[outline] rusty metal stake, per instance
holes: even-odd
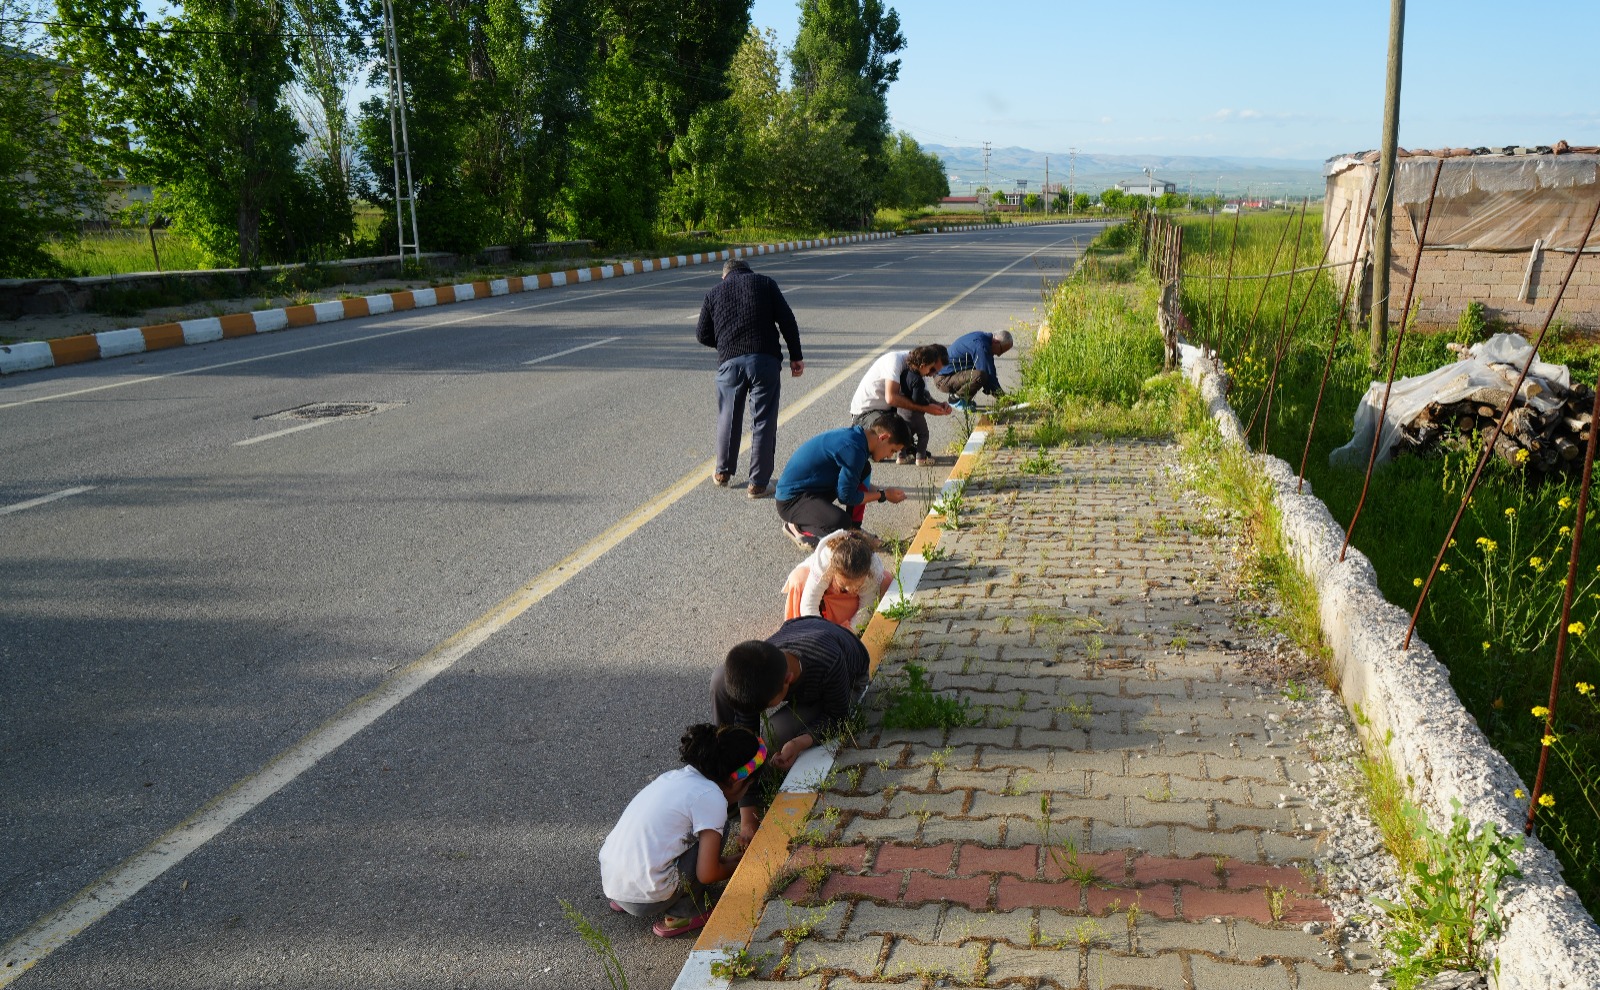
[[[1267,446],[1267,425],[1270,420],[1273,389],[1283,359],[1286,355],[1289,344],[1297,334],[1310,300],[1316,289],[1318,279],[1325,268],[1328,255],[1331,250],[1331,238],[1325,244],[1310,283],[1293,322],[1288,328],[1287,333],[1280,333],[1280,339],[1275,352],[1273,367],[1269,378],[1266,409],[1264,414],[1262,448]],[[1348,202],[1335,225],[1336,231],[1343,226],[1349,207]],[[1292,292],[1285,304],[1292,303]]]
[[[1393,384],[1405,335],[1410,326],[1408,316],[1418,276],[1433,204],[1444,162],[1444,158],[1438,158],[1422,225],[1417,238],[1417,248],[1402,314],[1400,329],[1396,336],[1382,403],[1376,423],[1361,495],[1350,522],[1339,556],[1341,563],[1345,558],[1353,531],[1364,507],[1374,469]]]
[[[1350,270],[1336,321],[1336,327],[1329,349],[1307,433],[1306,441],[1298,474],[1297,494],[1302,491],[1313,436],[1340,336],[1343,328],[1350,296],[1357,271],[1363,266],[1358,263],[1358,257],[1364,237],[1368,215],[1377,185],[1377,179],[1375,175],[1372,186],[1368,192],[1367,203],[1363,213],[1350,263]]]
[[[1268,271],[1262,281],[1262,286],[1247,325],[1250,339],[1250,345],[1249,350],[1254,351],[1255,338],[1254,325],[1266,293],[1275,274],[1275,266],[1283,244],[1286,239],[1290,224],[1286,224],[1268,267]]]
[[[1272,371],[1265,389],[1258,400],[1245,434],[1247,442],[1259,415],[1264,411],[1270,417],[1271,393],[1275,383],[1277,368],[1276,354],[1288,324],[1289,312],[1293,305],[1293,290],[1298,262],[1298,255],[1303,237],[1303,227],[1308,205],[1309,197],[1303,197],[1289,272],[1283,315],[1274,348],[1275,358]],[[1267,427],[1264,419],[1260,450],[1265,451],[1267,443]]]
[[[1544,340],[1554,316],[1600,215],[1600,199],[1595,207],[1583,236],[1579,241],[1571,263],[1556,292],[1528,359],[1511,391],[1507,406],[1481,451],[1474,472],[1467,485],[1460,504],[1425,580],[1417,603],[1413,611],[1401,648],[1407,650],[1419,619],[1421,609],[1442,562],[1495,445],[1503,434],[1515,401]],[[1597,425],[1591,422],[1591,443]]]

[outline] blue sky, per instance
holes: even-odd
[[[1152,0],[1126,5],[1063,2],[993,6],[949,0],[889,0],[899,12],[907,45],[888,102],[896,125],[923,142],[959,146],[993,145],[1106,154],[1216,155],[1313,159],[1379,146],[1390,4],[1377,0],[1335,4]],[[1552,0],[1514,4],[1458,0],[1412,0],[1407,6],[1400,145],[1420,148],[1515,144],[1600,145],[1600,78],[1596,74],[1592,45],[1600,34],[1600,1]],[[753,0],[753,23],[777,31],[781,46],[791,44],[799,21],[797,0]]]

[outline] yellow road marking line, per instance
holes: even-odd
[[[260,770],[240,780],[136,854],[92,882],[69,901],[44,916],[0,950],[0,987],[5,987],[308,770],[462,658],[703,483],[715,464],[709,459],[545,572],[530,580],[478,618],[399,671],[269,761]],[[842,382],[849,381],[879,355],[876,349],[826,380],[779,415],[779,424],[787,423]],[[1000,275],[1046,248],[1042,247],[975,283],[884,342],[886,347],[898,343]]]

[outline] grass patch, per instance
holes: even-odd
[[[913,729],[952,728],[978,724],[978,720],[971,712],[971,701],[941,695],[933,691],[926,681],[926,669],[917,664],[909,662],[904,667],[908,683],[891,687],[885,693],[884,727]]]

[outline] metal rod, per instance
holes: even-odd
[[[1310,422],[1308,426],[1306,441],[1298,474],[1297,495],[1302,490],[1313,437],[1340,336],[1344,325],[1350,296],[1356,273],[1361,267],[1352,263],[1341,301],[1334,334],[1330,344]],[[1369,191],[1355,243],[1355,251],[1360,252],[1365,234],[1368,213],[1377,188],[1377,178],[1375,174]]]
[[[1404,316],[1410,312],[1410,305],[1418,276],[1437,187],[1445,160],[1439,157],[1429,195],[1422,225],[1417,238],[1417,248],[1408,287],[1400,328],[1396,336],[1382,402],[1376,423],[1361,494],[1341,547],[1339,561],[1344,560],[1356,525],[1364,507],[1374,469],[1394,379],[1398,366],[1401,349],[1410,322]]]
[[[1597,431],[1594,424],[1600,420],[1600,380],[1597,380],[1595,397],[1575,519],[1572,528],[1573,537],[1557,635],[1556,650],[1551,679],[1544,735],[1554,736],[1561,674],[1567,651],[1572,606],[1575,593],[1584,524],[1587,514],[1596,450]],[[1543,786],[1550,747],[1541,744],[1539,764],[1530,798],[1524,833],[1532,835]]]
[[[1291,225],[1286,224],[1268,267],[1268,276],[1263,282],[1262,286],[1251,315],[1247,324],[1251,345],[1249,350],[1254,350],[1255,335],[1254,330],[1255,321],[1261,307],[1264,296],[1269,286],[1283,244],[1287,237],[1288,230]]]
[[[1287,352],[1289,343],[1297,334],[1310,300],[1317,287],[1317,280],[1324,268],[1332,243],[1331,237],[1325,243],[1317,266],[1293,322],[1285,332],[1281,332],[1268,382],[1266,407],[1263,420],[1262,449],[1267,448],[1267,433],[1272,407],[1272,395],[1282,361]],[[1347,202],[1335,226],[1335,231],[1342,226],[1350,207]],[[1287,307],[1292,303],[1292,281],[1289,297],[1286,301],[1285,316],[1287,320]]]
[[[1216,357],[1220,365],[1221,359],[1220,349],[1221,335],[1227,323],[1230,294],[1240,218],[1242,211],[1242,206],[1234,212],[1235,220],[1230,241],[1230,248],[1226,270],[1221,320],[1217,328],[1217,340]]]
[[[1282,319],[1280,325],[1277,344],[1281,344],[1282,338],[1287,325],[1289,312],[1293,304],[1294,269],[1298,266],[1298,255],[1303,237],[1303,227],[1308,205],[1308,197],[1303,197],[1296,233],[1296,242],[1292,251],[1290,271]],[[1245,434],[1246,441],[1253,429],[1259,415],[1265,410],[1270,414],[1270,396],[1275,380],[1276,358],[1274,362],[1273,374],[1257,402]],[[1261,449],[1265,451],[1267,440],[1267,430],[1263,419],[1263,428]]]
[[[1497,422],[1494,432],[1479,453],[1478,462],[1464,492],[1459,506],[1426,578],[1409,623],[1401,648],[1407,650],[1419,619],[1421,609],[1442,562],[1495,445],[1503,434],[1515,400],[1528,374],[1582,254],[1582,250],[1574,252],[1573,259],[1558,288],[1525,365],[1511,391],[1505,411]],[[1600,216],[1600,198],[1596,205],[1579,245],[1580,249],[1587,243]],[[1591,441],[1597,427],[1591,422]]]

